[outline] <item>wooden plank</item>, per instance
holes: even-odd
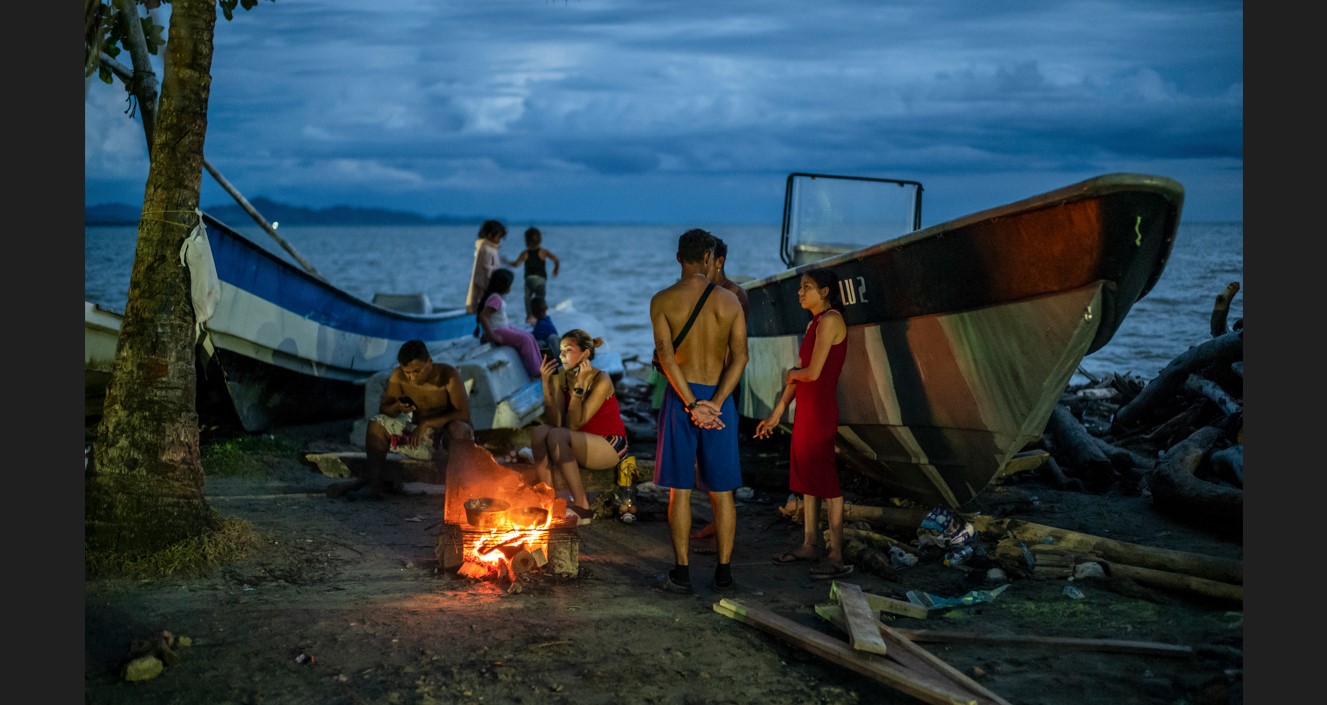
[[[880,624],[881,635],[890,650],[888,657],[929,681],[946,684],[942,687],[957,688],[976,696],[979,704],[1010,705],[1007,701],[942,660],[926,651],[886,625]],[[816,614],[841,629],[846,629],[846,623],[841,606],[830,604],[815,605]]]
[[[920,605],[905,601],[870,593],[863,593],[869,606],[873,609],[898,615],[919,619],[926,619],[929,613],[928,609]]]
[[[831,585],[831,599],[837,599],[842,606],[846,619],[850,645],[856,650],[883,655],[888,651],[877,627],[879,623],[879,613],[871,608],[858,585],[851,583],[841,583],[835,580]]]
[[[1087,651],[1177,657],[1190,657],[1195,653],[1191,646],[1144,641],[1043,636],[1037,635],[997,635],[966,631],[894,628],[901,635],[915,642],[1003,645],[1036,645]]]
[[[897,652],[906,652],[924,662],[959,685],[997,705],[1012,705],[1007,701],[983,686],[964,673],[938,657],[914,643],[888,625],[881,623],[879,627],[883,639]]]
[[[938,705],[980,705],[975,697],[952,688],[943,687],[881,656],[856,651],[846,643],[814,630],[806,628],[776,614],[757,607],[744,605],[726,598],[713,605],[714,611],[783,639],[814,654],[927,703]]]

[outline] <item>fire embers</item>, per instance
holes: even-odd
[[[565,500],[557,498],[552,487],[536,481],[532,466],[507,467],[497,462],[488,450],[474,445],[452,453],[448,460],[444,510],[444,525],[436,551],[444,570],[455,569],[458,575],[477,580],[507,578],[510,592],[520,592],[520,576],[544,569],[575,576],[578,571],[576,556],[580,544],[573,525],[567,527]]]
[[[539,506],[512,507],[509,501],[491,497],[480,497],[467,500],[464,505],[469,526],[482,532],[468,541],[464,553],[464,561],[457,573],[472,578],[484,578],[497,569],[506,571],[513,582],[519,574],[541,567],[546,564],[550,517],[549,509]]]

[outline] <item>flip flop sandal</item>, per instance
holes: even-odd
[[[773,556],[772,560],[775,564],[782,565],[803,562],[809,562],[814,560],[814,559],[797,555],[792,551],[785,551],[787,552]]]
[[[819,580],[836,578],[846,576],[853,572],[854,566],[846,564],[839,566],[817,566],[812,568],[810,572],[810,578]]]

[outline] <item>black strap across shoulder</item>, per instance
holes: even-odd
[[[711,292],[715,287],[715,283],[709,282],[706,288],[700,297],[689,317],[680,331],[675,338],[673,342],[674,350],[680,345],[686,336]]]

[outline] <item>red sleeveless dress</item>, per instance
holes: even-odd
[[[790,487],[791,492],[827,499],[842,496],[835,460],[834,442],[839,418],[836,391],[846,354],[846,338],[831,347],[818,379],[812,382],[797,382],[794,390],[796,406],[791,436]],[[815,315],[809,324],[799,350],[800,366],[804,368],[810,365],[815,346],[818,327],[824,312]]]

